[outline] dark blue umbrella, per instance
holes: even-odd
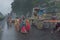
[[[43,15],[43,10],[39,10],[38,15]]]

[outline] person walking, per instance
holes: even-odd
[[[20,25],[21,29],[21,33],[27,33],[26,26],[25,17],[22,17],[22,21]]]
[[[8,28],[11,27],[12,24],[12,20],[10,16],[7,18],[7,22]]]
[[[55,29],[54,27],[54,32],[56,32],[60,31],[60,22],[58,24],[57,22]]]
[[[26,29],[28,33],[30,31],[30,27],[31,27],[28,19],[26,19]]]
[[[20,24],[19,19],[20,18],[16,17],[15,22],[15,30],[18,31],[20,30]]]

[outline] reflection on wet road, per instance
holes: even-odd
[[[31,29],[30,33],[26,34],[23,34],[19,32],[16,32],[13,25],[12,26],[12,27],[8,29],[7,27],[7,23],[5,21],[5,24],[2,36],[2,40],[60,40],[60,33],[51,34],[48,30],[44,31],[46,30],[38,30],[34,27],[31,27]]]
[[[7,23],[5,22],[4,30],[3,31],[2,40],[15,40],[15,35],[14,28],[7,29]]]

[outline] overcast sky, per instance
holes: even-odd
[[[13,0],[0,0],[0,12],[4,15],[5,15],[11,12],[12,8],[11,10],[11,2],[12,4]]]

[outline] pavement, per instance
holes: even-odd
[[[1,40],[60,40],[60,32],[51,34],[49,30],[45,29],[43,30],[39,30],[32,26],[30,32],[27,34],[23,34],[20,32],[16,32],[14,26],[12,24],[12,27],[8,29],[7,26],[8,28],[7,23],[5,20],[4,24],[4,28],[2,33]]]

